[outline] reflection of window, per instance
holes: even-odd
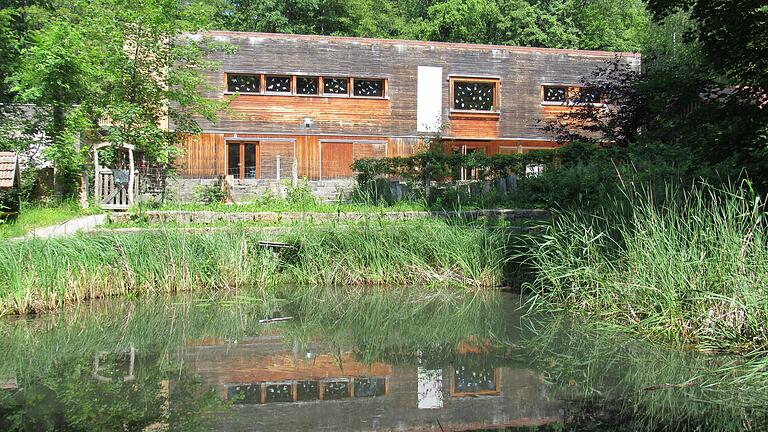
[[[265,89],[267,92],[290,93],[291,91],[291,77],[287,76],[265,76]]]
[[[456,397],[486,395],[496,395],[500,394],[499,369],[469,366],[457,366],[453,372],[451,387],[451,395]]]
[[[293,401],[292,384],[290,383],[282,383],[278,384],[268,384],[266,387],[266,403],[275,402],[288,402]]]
[[[248,384],[228,386],[227,389],[227,398],[237,404],[257,404],[261,403],[261,385],[257,383],[255,384]]]
[[[348,95],[348,78],[324,78],[323,81],[323,90],[325,94],[329,94]]]
[[[297,84],[296,82],[297,90],[297,94],[306,95],[317,95],[319,87],[319,77],[297,77]]]
[[[338,400],[343,399],[384,396],[387,392],[387,379],[383,377],[372,377],[368,378],[333,378],[322,381],[300,380],[281,382],[262,382],[242,384],[225,384],[227,398],[237,404],[256,404],[302,402],[324,400]]]
[[[226,75],[227,85],[227,92],[250,93],[258,93],[260,90],[260,75],[232,74],[228,74]]]
[[[497,106],[498,80],[483,79],[471,80],[458,79],[452,81],[452,106],[454,110],[485,111],[496,111]]]
[[[354,81],[354,96],[383,97],[384,93],[384,80],[368,79],[359,79],[355,78]]]
[[[320,399],[319,390],[319,383],[316,381],[299,381],[296,383],[297,387],[297,401],[311,401]]]
[[[340,399],[347,398],[351,396],[350,391],[350,382],[346,381],[330,381],[322,383],[322,400],[335,400]]]
[[[385,378],[359,378],[354,380],[354,389],[355,397],[366,397],[383,396],[385,393]]]

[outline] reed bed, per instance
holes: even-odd
[[[593,214],[577,211],[561,211],[544,235],[536,239],[527,256],[535,274],[535,281],[529,285],[535,294],[533,306],[544,302],[550,309],[566,308],[585,312],[606,321],[674,341],[683,346],[694,345],[701,349],[737,352],[764,351],[768,346],[768,234],[765,215],[765,204],[745,183],[740,187],[720,189],[704,184],[682,192],[669,187],[660,198],[639,188],[625,188],[625,195]]]
[[[404,284],[455,285],[479,287],[494,286],[501,283],[506,235],[501,231],[490,231],[449,225],[443,222],[388,224],[382,222],[354,226],[299,226],[279,240],[293,244],[297,248],[278,255],[258,244],[260,240],[266,240],[261,234],[237,229],[212,232],[186,232],[166,229],[136,234],[106,234],[80,235],[68,238],[7,243],[0,246],[0,314],[39,312],[90,299],[116,295],[135,295],[203,290],[275,289],[278,285],[287,283],[347,286]]]

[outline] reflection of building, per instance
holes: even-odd
[[[223,416],[215,428],[223,430],[266,430],[270,431],[337,430],[371,431],[376,430],[466,430],[546,424],[559,419],[559,406],[547,399],[545,386],[531,370],[506,367],[493,367],[483,362],[480,356],[471,354],[439,369],[424,369],[413,366],[395,366],[379,363],[367,365],[356,360],[352,354],[320,349],[308,355],[288,350],[281,338],[253,338],[234,345],[185,346],[183,355],[186,366],[203,380],[204,385],[214,387],[219,395],[234,402],[232,414]],[[425,402],[423,392],[428,387],[432,400]]]

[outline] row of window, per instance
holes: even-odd
[[[252,94],[283,94],[315,96],[319,95],[342,96],[372,97],[385,98],[385,79],[335,77],[282,75],[252,74],[242,74],[226,73],[226,79],[227,91],[231,93]]]
[[[227,91],[231,93],[252,94],[274,94],[348,96],[385,98],[385,79],[327,77],[321,76],[304,76],[253,74],[240,74],[226,73]],[[452,78],[450,82],[451,88],[451,105],[454,110],[496,112],[498,107],[499,79],[474,79]],[[544,85],[542,98],[544,102],[562,102],[575,101],[581,103],[599,103],[601,99],[600,94],[594,89],[576,86],[554,85]]]

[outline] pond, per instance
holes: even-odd
[[[290,431],[313,430],[385,431],[399,430],[469,431],[489,429],[539,430],[763,430],[766,424],[765,364],[756,360],[681,352],[614,331],[596,323],[559,316],[526,314],[522,297],[510,294],[407,288],[355,290],[286,288],[276,296],[260,291],[213,295],[101,301],[33,319],[2,319],[0,325],[0,430],[153,430]]]

